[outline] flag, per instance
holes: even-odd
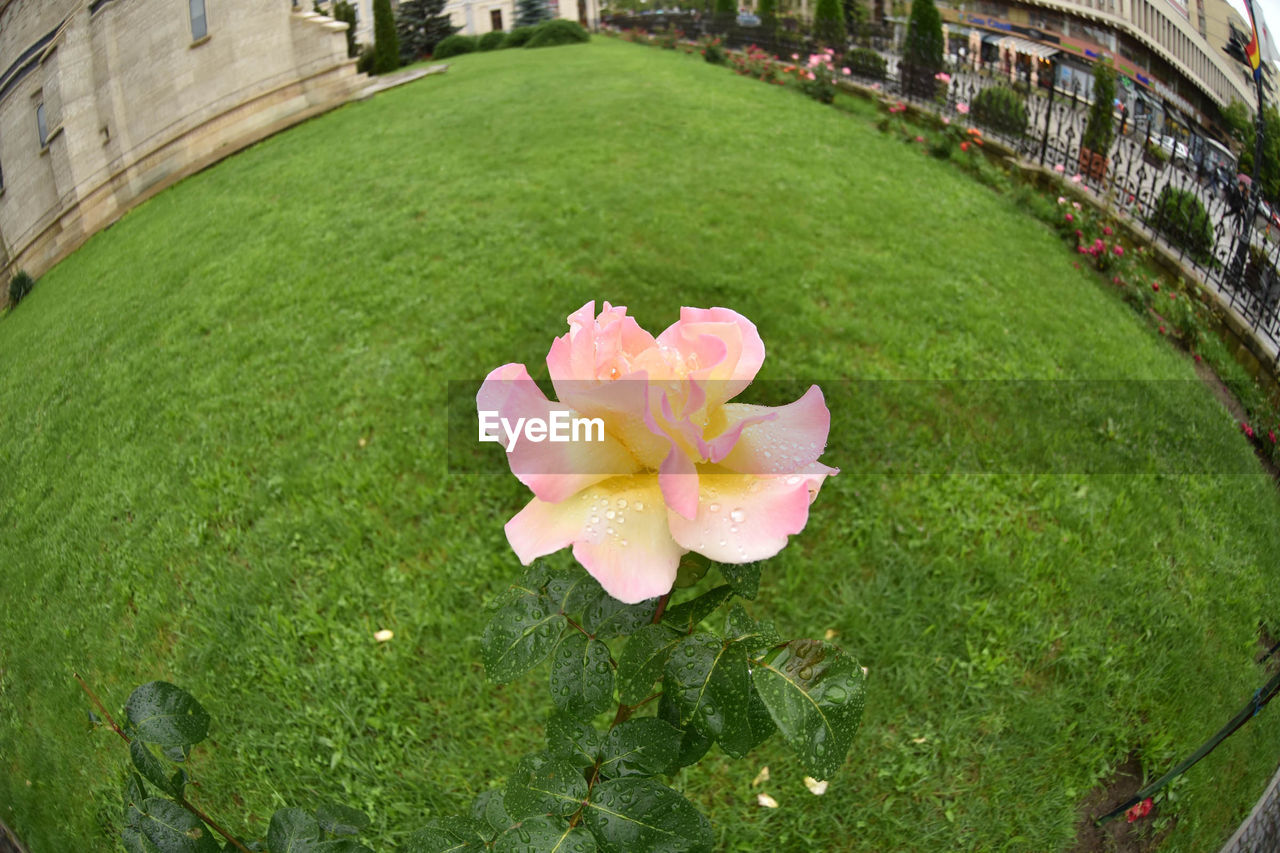
[[[1245,4],[1251,29],[1251,38],[1244,50],[1246,59],[1255,79],[1261,79],[1261,53],[1257,27],[1251,0],[1245,0]]]

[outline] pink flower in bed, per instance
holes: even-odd
[[[569,332],[553,341],[546,363],[559,403],[547,399],[522,364],[507,364],[490,372],[476,398],[483,434],[487,417],[495,440],[502,440],[512,472],[535,494],[532,500],[504,526],[508,540],[522,563],[570,546],[576,559],[617,600],[634,603],[670,592],[682,554],[692,550],[721,563],[746,563],[774,556],[807,523],[809,506],[826,478],[838,472],[818,461],[827,441],[831,417],[819,388],[813,385],[798,401],[776,408],[729,402],[751,384],[766,354],[755,325],[729,308],[682,308],[680,319],[655,339],[621,308],[605,303],[597,317],[593,301],[569,317]],[[557,441],[514,426],[521,419],[556,424],[557,412],[568,412],[559,421],[601,423],[584,429],[586,440]]]

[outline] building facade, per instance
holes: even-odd
[[[0,0],[0,283],[20,268],[37,276],[133,206],[185,176],[269,134],[346,101],[362,82],[346,52],[346,25],[286,3],[255,0]]]
[[[1109,58],[1121,76],[1120,101],[1130,113],[1138,117],[1162,111],[1176,122],[1214,125],[1221,109],[1237,99],[1252,107],[1257,106],[1254,85],[1243,65],[1223,52],[1233,27],[1247,31],[1249,27],[1225,0],[1189,0],[1188,5],[1174,0],[961,0],[941,8],[954,55],[963,55],[970,64],[993,64],[1002,71],[1039,76],[1052,73],[1058,86],[1088,96],[1092,89],[1092,66],[1099,58]]]
[[[509,31],[515,27],[516,3],[512,0],[448,0],[444,10],[450,17],[452,25],[458,28],[459,32],[468,35],[481,35],[493,31]],[[552,17],[575,21],[590,31],[599,27],[599,0],[545,0]]]

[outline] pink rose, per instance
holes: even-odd
[[[850,68],[846,67],[845,66],[842,70],[843,75],[848,76],[850,76],[852,72]]]
[[[1074,218],[1072,214],[1068,212],[1065,216],[1065,220],[1068,222],[1073,222]]]
[[[1054,166],[1054,171],[1060,174],[1065,173],[1065,166],[1062,164],[1058,164]]]
[[[826,444],[831,417],[819,388],[813,385],[798,401],[776,408],[729,402],[752,382],[766,354],[755,326],[733,310],[682,308],[680,319],[655,339],[620,308],[605,302],[598,317],[592,301],[569,317],[569,332],[554,341],[546,359],[558,403],[547,400],[522,364],[508,364],[491,371],[477,395],[477,408],[510,425],[522,418],[555,422],[553,413],[568,410],[569,417],[601,420],[600,440],[551,442],[537,439],[528,431],[505,447],[511,470],[535,495],[505,526],[508,541],[523,564],[566,547],[612,597],[630,604],[670,592],[681,556],[691,550],[722,563],[748,563],[773,556],[807,523],[809,506],[826,478],[838,472],[817,461]],[[497,435],[510,439],[510,429],[499,425]]]
[[[958,102],[955,107],[956,112],[962,114],[969,114],[970,108],[968,104],[964,102]]]
[[[1076,174],[1070,179],[1074,183],[1080,183],[1082,179],[1082,174]]]
[[[935,75],[935,79],[941,82],[945,83],[949,83],[951,79],[950,75],[944,72],[940,72]]]

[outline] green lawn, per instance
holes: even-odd
[[[861,105],[850,115],[689,57],[596,38],[591,45],[456,57],[449,71],[345,108],[271,139],[161,194],[60,264],[0,326],[0,590],[0,814],[38,853],[111,848],[119,812],[121,745],[109,731],[91,731],[76,670],[115,708],[144,680],[170,679],[195,693],[215,719],[210,742],[195,753],[196,801],[231,826],[261,835],[274,808],[335,798],[370,812],[379,850],[435,815],[459,811],[542,740],[545,669],[505,687],[487,684],[478,660],[485,602],[520,571],[501,529],[528,494],[512,477],[452,475],[445,464],[446,386],[513,360],[538,368],[568,314],[592,298],[626,305],[654,333],[675,320],[681,305],[733,307],[757,323],[769,352],[760,379],[820,382],[834,414],[827,462],[843,470],[823,488],[805,531],[768,567],[753,611],[788,636],[822,636],[827,629],[871,671],[865,720],[846,765],[821,799],[807,793],[798,764],[776,738],[741,763],[714,752],[675,780],[713,820],[723,850],[1067,850],[1086,795],[1132,752],[1159,774],[1217,729],[1263,681],[1254,659],[1260,620],[1280,632],[1280,501],[1227,413],[1193,382],[1192,366],[1066,254],[1058,238],[1002,197],[873,129]],[[1250,808],[1276,763],[1280,713],[1264,713],[1184,778],[1159,814],[1177,819],[1161,851],[1212,851]],[[990,400],[956,402],[952,385],[848,380],[1151,380],[1137,409],[1032,405],[1000,384]],[[1043,427],[1052,409],[1088,439],[1060,446],[1055,430],[1019,452],[1023,426]],[[766,764],[778,810],[759,809],[750,781]]]

